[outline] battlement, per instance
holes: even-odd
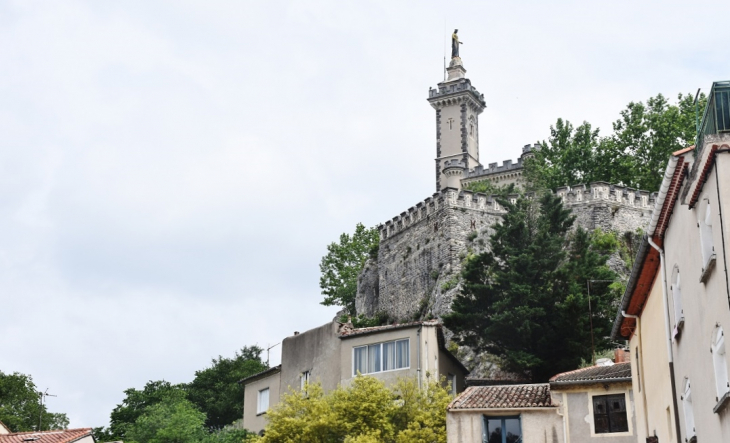
[[[377,226],[382,241],[395,235],[411,226],[429,218],[430,215],[447,208],[456,208],[466,210],[474,210],[495,215],[502,215],[507,211],[498,203],[498,196],[464,190],[447,188],[416,204],[392,219]],[[574,210],[578,206],[586,206],[598,204],[612,203],[619,206],[647,211],[652,211],[655,202],[656,194],[603,182],[595,182],[588,185],[582,184],[558,188],[556,192],[566,206]],[[517,200],[518,194],[506,196],[513,202]]]
[[[462,79],[457,82],[447,82],[439,84],[437,89],[429,88],[429,101],[436,100],[455,94],[462,93],[462,92],[471,93],[474,97],[482,106],[486,106],[486,103],[484,99],[484,95],[471,85],[471,82],[467,79]]]
[[[473,179],[485,176],[489,176],[495,174],[499,174],[521,170],[524,168],[524,159],[533,152],[541,148],[539,144],[532,145],[528,144],[522,148],[522,155],[518,158],[516,162],[510,159],[503,161],[500,167],[497,162],[491,163],[486,167],[479,165],[465,174],[465,179],[472,179],[468,181],[474,181]]]

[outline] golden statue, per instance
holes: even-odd
[[[455,29],[453,34],[452,35],[452,50],[451,57],[454,58],[459,58],[459,46],[464,42],[460,42],[458,36],[458,29]]]

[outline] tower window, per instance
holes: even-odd
[[[454,129],[452,127],[452,125],[454,121],[454,119],[453,118],[449,118],[447,121],[449,127],[449,131],[450,130]]]

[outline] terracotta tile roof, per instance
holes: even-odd
[[[72,429],[51,431],[33,432],[23,432],[0,435],[0,443],[70,443],[85,437],[92,435],[92,428],[80,428],[78,429]]]
[[[497,386],[477,386],[469,387],[452,401],[448,408],[450,410],[487,409],[513,409],[555,407],[552,403],[550,393],[550,384],[539,384],[505,385]]]
[[[631,381],[631,369],[630,362],[612,364],[611,366],[593,366],[572,371],[561,373],[554,376],[550,379],[551,386],[557,386],[567,384],[585,384],[607,382],[624,382]]]
[[[440,326],[440,323],[436,320],[429,320],[425,321],[420,321],[405,323],[380,326],[361,328],[353,328],[349,325],[343,325],[343,326],[339,333],[340,338],[346,338],[354,336],[363,335],[380,332],[399,329],[410,328],[423,325],[424,326]]]

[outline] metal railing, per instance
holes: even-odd
[[[702,151],[705,136],[711,134],[730,133],[730,81],[721,81],[713,83],[708,99],[707,105],[704,111],[702,119],[697,132],[696,147],[696,151],[698,155]]]

